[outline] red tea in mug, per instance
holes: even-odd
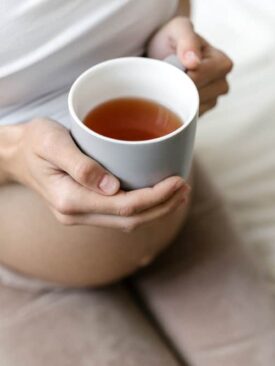
[[[119,98],[110,100],[97,106],[90,111],[84,119],[84,124],[92,130],[97,133],[110,138],[129,141],[140,141],[154,139],[169,134],[182,126],[183,122],[175,113],[164,106],[154,101],[140,98],[132,98]]]

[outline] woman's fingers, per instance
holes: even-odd
[[[188,75],[192,78],[198,88],[204,87],[210,83],[219,79],[225,78],[226,75],[232,70],[233,64],[230,58],[221,51],[210,46],[206,46],[208,49],[207,54],[206,52],[207,57],[204,57],[199,65],[196,70],[188,71]]]
[[[202,104],[206,104],[207,102],[217,98],[217,97],[228,93],[229,89],[229,85],[225,78],[224,78],[217,80],[212,83],[208,84],[207,86],[203,87],[199,90],[200,99],[200,103]]]
[[[130,231],[139,226],[143,225],[169,213],[188,195],[189,187],[180,176],[169,177],[151,188],[146,188],[128,192],[120,191],[112,196],[102,194],[98,185],[98,178],[107,173],[102,167],[82,153],[73,142],[67,130],[53,121],[41,119],[29,124],[25,132],[29,136],[31,144],[26,145],[25,158],[31,162],[27,176],[30,181],[29,185],[34,188],[47,200],[50,207],[59,221],[67,225],[78,224],[84,224],[118,228],[122,230]]]
[[[73,181],[67,176],[60,176],[60,174],[53,178],[57,182],[51,186],[56,187],[51,196],[51,205],[54,209],[62,214],[80,214],[84,213],[103,214],[115,215],[123,217],[128,216],[132,216],[138,213],[152,208],[164,202],[174,195],[180,188],[187,192],[189,191],[189,186],[179,177],[170,177],[151,188],[146,188],[129,192],[120,191],[118,194],[111,196],[103,196],[89,190]]]
[[[203,44],[203,58],[201,62],[195,70],[189,70],[188,74],[197,86],[200,97],[200,105],[199,114],[201,115],[216,106],[218,97],[229,92],[229,86],[226,80],[227,74],[231,71],[233,64],[229,57],[221,51],[213,47],[200,37]]]
[[[152,222],[165,216],[187,202],[187,195],[185,189],[179,189],[178,192],[165,202],[149,210],[143,212],[139,214],[128,217],[125,217],[113,215],[91,214],[65,215],[55,211],[55,215],[59,221],[63,224],[68,225],[90,225],[102,227],[107,227],[121,230],[126,232],[130,232],[137,228],[151,223]]]
[[[200,116],[206,112],[210,110],[216,106],[217,104],[217,98],[210,100],[206,103],[202,104],[200,104],[199,113]]]
[[[173,176],[175,177],[170,177],[162,181],[151,188],[146,188],[129,192],[125,192],[124,197],[124,205],[125,210],[122,210],[122,216],[129,216],[134,215],[140,212],[145,211],[162,203],[166,201],[171,197],[180,189],[186,192],[190,190],[189,186],[183,181],[183,179],[177,176]]]
[[[31,132],[35,134],[34,140],[40,141],[36,144],[35,152],[41,158],[37,160],[41,165],[40,173],[43,169],[43,174],[36,176],[36,180],[39,186],[37,190],[41,192],[54,210],[62,215],[93,214],[103,214],[121,216],[119,217],[133,216],[140,212],[145,211],[159,205],[167,200],[174,195],[176,191],[183,187],[187,192],[188,188],[181,177],[174,176],[166,179],[151,188],[146,188],[128,192],[120,191],[112,196],[110,190],[103,195],[98,182],[108,174],[101,166],[81,152],[74,143],[67,130],[52,121],[40,119],[37,123],[31,126]],[[118,187],[118,181],[117,180],[113,194]],[[42,133],[43,139],[37,139]]]
[[[170,37],[170,41],[176,45],[176,52],[179,59],[186,68],[192,70],[197,68],[201,61],[202,55],[202,43],[200,38],[195,31],[192,23],[189,19],[182,17],[176,17],[172,22],[171,32]]]
[[[216,106],[217,102],[219,96],[226,94],[229,90],[229,86],[225,78],[223,78],[215,81],[200,89],[199,88],[200,102],[199,114],[201,115]]]
[[[45,132],[43,136],[42,142],[39,146],[39,153],[40,157],[54,164],[58,169],[62,170],[68,174],[77,182],[81,185],[89,189],[104,195],[114,195],[119,189],[120,185],[118,179],[113,176],[95,161],[81,152],[72,139],[68,131],[62,127],[52,123],[51,124],[50,128],[44,128]],[[43,121],[47,127],[49,123],[48,120]]]

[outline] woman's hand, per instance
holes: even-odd
[[[187,70],[187,74],[192,78],[198,88],[200,96],[200,115],[211,109],[216,105],[218,97],[224,94],[228,93],[229,87],[226,78],[227,74],[231,71],[233,64],[231,60],[226,54],[210,45],[208,42],[196,33],[190,20],[184,17],[176,17],[164,26],[153,36],[148,45],[147,53],[148,57],[162,59],[171,54],[176,53],[179,59]]]
[[[96,162],[81,152],[75,144],[68,131],[56,122],[44,118],[35,120],[25,124],[17,126],[17,140],[6,165],[10,179],[17,181],[30,187],[38,192],[47,202],[49,207],[59,221],[66,225],[91,225],[121,229],[125,231],[131,231],[139,226],[144,225],[164,216],[173,211],[178,207],[186,204],[189,188],[180,177],[171,177],[152,187],[129,192],[119,191],[119,181]]]

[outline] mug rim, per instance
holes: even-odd
[[[107,60],[99,63],[89,68],[79,75],[73,83],[69,91],[68,98],[68,106],[70,114],[74,121],[76,123],[85,131],[89,134],[99,138],[103,140],[108,141],[113,143],[129,145],[141,145],[158,143],[169,139],[177,135],[189,126],[189,125],[196,117],[198,113],[199,107],[199,96],[197,88],[193,81],[185,72],[181,70],[169,63],[164,61],[155,59],[139,57],[140,56],[134,56],[130,57],[123,57],[112,59]],[[190,116],[187,122],[186,122],[180,127],[166,135],[152,139],[144,140],[132,141],[116,139],[102,135],[94,131],[86,126],[77,115],[74,108],[73,101],[74,95],[76,90],[81,82],[89,75],[96,72],[101,69],[109,65],[109,64],[128,63],[129,62],[155,63],[162,64],[162,66],[175,69],[174,71],[178,72],[179,77],[186,79],[187,78],[189,83],[192,85],[194,92],[195,99],[195,103],[194,112]]]

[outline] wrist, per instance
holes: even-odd
[[[20,146],[23,133],[24,125],[20,125],[4,126],[0,127],[0,184],[6,183],[14,181],[17,181],[16,175],[17,167],[16,169],[17,164],[16,164],[18,153]]]

